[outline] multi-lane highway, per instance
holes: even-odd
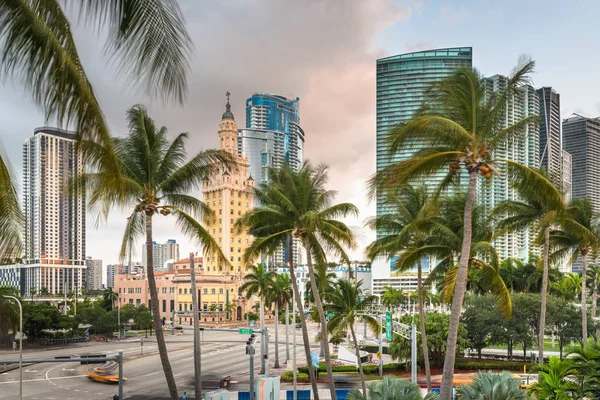
[[[125,358],[124,375],[127,379],[124,388],[124,397],[139,395],[149,398],[166,396],[168,392],[154,338],[149,338],[144,340],[142,356],[140,339],[129,339],[121,341],[101,342],[92,342],[60,349],[31,350],[24,353],[24,359],[51,358],[58,356],[78,356],[84,354],[104,354],[111,355],[123,351]],[[90,381],[85,372],[85,366],[72,362],[29,365],[23,368],[23,399],[40,400],[112,399],[117,392],[117,386]],[[204,331],[202,343],[202,368],[205,390],[210,390],[210,384],[225,376],[232,375],[232,390],[248,390],[249,372],[249,357],[244,353],[248,336],[231,332],[216,332]],[[169,357],[180,394],[184,391],[193,392],[193,343],[191,330],[175,336],[166,335]],[[18,369],[0,374],[0,400],[18,399],[19,381],[19,373]],[[297,358],[299,366],[306,363],[299,328],[297,334]],[[280,327],[280,363],[285,360],[285,337]],[[274,358],[274,336],[272,333],[269,348],[270,364],[272,369]],[[6,352],[0,354],[0,359],[18,359],[18,353]],[[260,356],[258,344],[254,364],[257,372],[259,368]],[[314,339],[317,329],[316,324],[312,324],[310,336]],[[313,344],[314,350],[318,349],[318,344]],[[290,353],[292,339],[290,334]]]

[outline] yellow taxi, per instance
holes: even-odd
[[[88,372],[88,377],[92,380],[102,383],[119,383],[119,378],[118,371],[113,370],[111,371],[103,369],[99,369],[92,371]],[[124,376],[123,381],[127,380]]]

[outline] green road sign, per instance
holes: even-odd
[[[249,334],[249,335],[253,333],[253,329],[251,328],[240,328],[239,330],[239,334]]]
[[[392,316],[391,312],[387,311],[386,314],[386,339],[389,341],[393,340],[392,339]]]

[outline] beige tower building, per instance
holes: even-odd
[[[215,254],[207,254],[204,265],[204,275],[236,275],[241,279],[246,272],[246,266],[243,261],[243,255],[246,248],[250,245],[252,238],[245,230],[236,228],[235,223],[242,215],[253,208],[253,196],[254,180],[250,175],[247,157],[238,155],[238,128],[231,110],[229,99],[229,92],[227,98],[226,110],[219,125],[218,132],[220,143],[219,148],[231,154],[237,159],[237,166],[233,168],[222,168],[205,182],[203,186],[204,201],[214,214],[207,225],[208,230],[220,245],[231,266],[220,265]]]

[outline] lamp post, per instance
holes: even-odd
[[[22,346],[23,324],[23,314],[21,302],[16,297],[8,295],[3,295],[2,297],[16,301],[19,307],[20,318],[19,321],[19,331],[20,335],[19,356],[19,399],[21,400],[23,399],[22,392],[22,385],[23,381],[22,376]]]

